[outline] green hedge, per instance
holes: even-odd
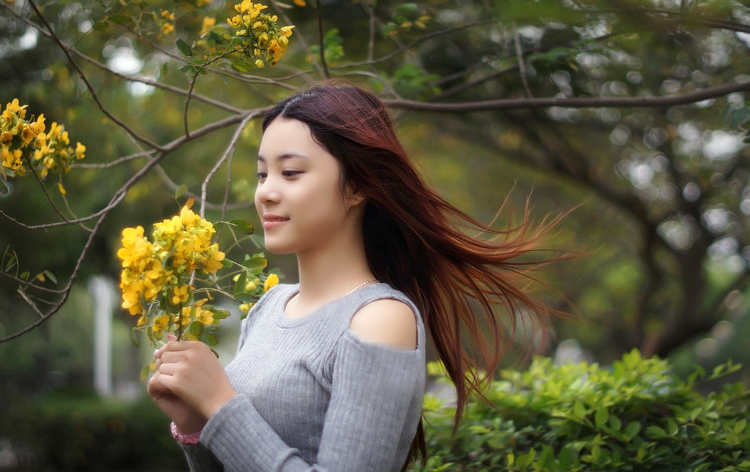
[[[147,397],[135,402],[104,400],[89,392],[69,393],[48,396],[36,402],[14,407],[0,421],[0,437],[10,438],[14,443],[28,445],[35,456],[35,462],[22,470],[50,471],[174,471],[187,469],[183,454],[170,435],[167,418]]]
[[[750,471],[750,434],[749,417],[750,391],[742,384],[726,384],[722,391],[704,396],[695,391],[695,382],[706,376],[698,372],[685,381],[672,377],[667,362],[657,359],[644,359],[634,350],[606,369],[597,365],[575,364],[556,366],[547,358],[536,358],[528,370],[523,372],[507,370],[484,392],[495,408],[475,398],[469,402],[459,429],[452,435],[455,409],[430,395],[425,398],[425,425],[428,447],[428,461],[412,466],[412,471]],[[708,379],[715,379],[740,367],[727,364],[717,369]],[[438,364],[430,365],[430,374],[442,374]]]

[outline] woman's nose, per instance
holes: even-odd
[[[276,184],[276,179],[272,179],[270,176],[265,178],[263,182],[259,182],[256,188],[256,201],[261,203],[278,202],[279,200],[280,194]]]

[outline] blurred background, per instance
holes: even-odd
[[[130,339],[135,320],[119,307],[119,261],[116,256],[123,227],[149,224],[171,216],[180,208],[173,195],[181,184],[199,197],[203,181],[226,150],[240,120],[215,125],[246,110],[264,107],[325,76],[342,78],[373,90],[390,104],[402,141],[425,178],[450,202],[483,222],[502,228],[521,221],[528,200],[533,221],[571,211],[544,247],[581,255],[545,268],[537,295],[571,316],[555,320],[545,336],[519,330],[504,365],[522,369],[529,358],[513,354],[528,349],[560,361],[588,361],[607,365],[635,347],[646,356],[666,357],[679,377],[731,360],[748,365],[750,254],[750,151],[748,145],[750,62],[750,6],[744,1],[443,1],[412,2],[321,0],[319,4],[268,2],[280,23],[296,25],[289,49],[277,66],[251,70],[232,58],[206,65],[198,52],[188,57],[176,40],[198,51],[197,39],[210,37],[210,18],[221,28],[233,11],[231,2],[117,2],[4,0],[0,5],[0,105],[17,97],[28,113],[64,124],[72,140],[87,145],[86,158],[64,175],[65,200],[51,178],[41,184],[31,176],[1,179],[0,251],[4,252],[0,295],[0,470],[185,470],[181,453],[168,434],[167,420],[148,400],[139,373],[154,351],[143,338],[139,347]],[[223,165],[207,185],[207,217],[213,221],[237,218],[258,224],[252,200],[260,122],[252,119],[241,131],[231,163]],[[94,235],[81,225],[29,228],[61,220],[52,203],[70,219],[101,211],[123,187],[126,196],[108,211]],[[221,327],[220,360],[231,361],[239,321],[236,304],[224,299],[221,303],[234,314]],[[162,145],[184,138],[186,127],[193,133],[131,185],[128,181],[156,155],[136,135]],[[296,280],[294,259],[268,255],[288,283]],[[66,298],[60,309],[29,332],[15,336],[41,320],[28,303],[29,296],[43,312]],[[33,8],[39,10],[85,76],[85,83]],[[42,275],[33,294],[18,277],[18,270]],[[744,368],[723,381],[750,381],[750,370]],[[133,132],[129,132],[103,113],[97,101]],[[63,293],[45,291],[63,289],[79,264],[74,284]]]

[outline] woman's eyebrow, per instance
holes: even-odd
[[[285,153],[277,157],[276,160],[281,161],[282,161],[287,159],[296,158],[308,159],[308,157],[304,155],[292,152],[288,153]],[[266,163],[267,161],[268,160],[264,157],[260,155],[259,154],[257,160],[260,162]]]

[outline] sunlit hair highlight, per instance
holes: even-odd
[[[340,162],[344,184],[364,196],[363,237],[370,269],[377,278],[405,293],[418,307],[437,353],[457,391],[456,426],[459,421],[468,395],[473,391],[481,395],[482,387],[496,369],[515,331],[517,320],[530,323],[532,329],[541,329],[555,310],[531,297],[526,288],[535,281],[530,271],[557,258],[527,256],[540,253],[540,246],[560,218],[547,219],[536,225],[530,224],[528,201],[520,224],[504,230],[494,230],[453,206],[426,185],[408,158],[383,103],[371,93],[353,86],[328,83],[308,89],[281,102],[268,113],[263,122],[263,130],[278,117],[298,120],[308,125],[314,139]],[[422,423],[412,446],[410,460],[425,451]],[[503,321],[509,326],[507,334]]]

